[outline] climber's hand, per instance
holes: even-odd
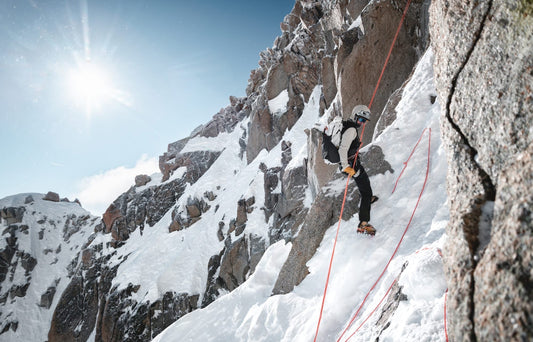
[[[351,177],[355,175],[356,172],[355,171],[352,167],[347,167],[342,171],[347,174]]]

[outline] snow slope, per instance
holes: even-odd
[[[371,221],[379,231],[374,238],[356,234],[357,215],[341,224],[318,337],[318,341],[337,341],[382,271],[384,275],[369,295],[365,305],[341,340],[346,341],[382,299],[393,281],[401,272],[403,266],[407,264],[398,281],[407,300],[401,301],[388,327],[383,331],[375,325],[380,309],[349,341],[370,341],[379,336],[379,341],[444,341],[444,303],[446,284],[438,251],[443,245],[445,227],[448,219],[447,197],[445,188],[446,158],[440,139],[439,117],[440,109],[438,102],[431,103],[430,97],[436,93],[433,78],[433,54],[429,50],[420,61],[397,107],[397,119],[372,143],[380,146],[395,172],[371,177],[373,192],[381,198],[373,207]],[[335,224],[328,229],[315,255],[308,263],[310,274],[290,294],[269,296],[279,271],[290,250],[290,244],[285,246],[280,242],[270,246],[253,275],[235,291],[220,297],[209,306],[186,315],[157,336],[153,341],[313,341],[317,327],[329,263],[337,228]],[[234,168],[236,177],[232,180],[237,190],[245,183],[260,202],[255,205],[261,207],[262,176],[256,172],[260,160],[270,167],[280,162],[280,145],[268,153],[264,150],[249,166],[234,157],[236,147],[230,143],[215,166],[193,186],[197,194],[201,194],[206,183],[218,182],[217,176],[208,174],[227,175],[228,168]],[[213,217],[213,226],[202,224],[203,233],[192,227],[171,237],[178,245],[172,258],[179,259],[179,249],[186,248],[200,251],[208,246],[216,228],[215,222],[227,211],[219,210],[219,217]],[[306,140],[303,130],[319,122],[317,99],[320,95],[320,88],[316,88],[300,120],[283,138],[302,148],[297,156],[306,156]],[[428,180],[415,214],[414,210],[425,180],[429,141],[429,129],[431,129],[431,144]],[[391,194],[394,184],[419,138],[420,142],[408,164],[395,192]],[[237,194],[221,190],[216,201],[222,207],[226,200],[235,201]],[[261,236],[269,227],[259,215],[255,219],[255,231]],[[400,241],[412,215],[413,219],[399,249],[386,270],[384,269]],[[204,270],[210,253],[201,253],[196,261]],[[151,279],[146,287],[154,287],[158,281]],[[303,162],[303,158],[296,158],[291,163]],[[219,184],[227,184],[228,179],[222,179]],[[192,243],[191,239],[207,240]],[[345,184],[335,184],[340,190]],[[175,286],[166,281],[167,288]]]

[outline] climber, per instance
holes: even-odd
[[[376,230],[369,222],[370,218],[371,203],[375,202],[378,198],[373,195],[368,175],[360,161],[358,154],[357,161],[353,168],[354,160],[361,143],[358,135],[357,128],[361,127],[365,122],[370,120],[370,111],[368,107],[364,105],[355,106],[349,119],[344,121],[341,139],[339,147],[340,166],[340,170],[345,173],[354,178],[360,193],[359,224],[357,230],[358,233],[363,233],[375,236]]]

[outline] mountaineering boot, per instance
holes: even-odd
[[[364,221],[360,223],[357,229],[357,232],[374,236],[376,232],[376,230],[372,225],[367,222],[364,222]]]
[[[378,201],[379,197],[375,196],[372,196],[371,199],[371,204],[372,204]]]

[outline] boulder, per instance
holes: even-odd
[[[55,202],[59,202],[60,200],[60,198],[58,194],[54,192],[49,191],[43,198],[43,200],[45,200]]]
[[[138,187],[144,186],[152,180],[150,176],[144,174],[142,175],[137,175],[135,178],[135,186]]]
[[[39,306],[48,309],[51,307],[56,291],[56,286],[50,286],[46,291],[46,292],[41,295],[40,303]]]

